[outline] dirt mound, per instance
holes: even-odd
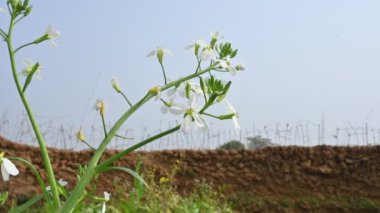
[[[292,199],[308,196],[318,196],[322,197],[335,196],[347,196],[362,197],[380,200],[380,146],[366,147],[342,147],[319,146],[315,147],[271,147],[255,150],[228,151],[222,150],[207,150],[203,151],[183,150],[168,151],[134,152],[115,164],[133,169],[139,159],[143,159],[144,169],[155,169],[157,178],[165,175],[170,172],[172,166],[178,161],[180,162],[180,169],[175,178],[174,182],[181,192],[190,191],[196,179],[212,182],[214,186],[223,187],[227,195],[243,195],[252,194],[276,199],[286,197]],[[57,177],[69,181],[69,188],[73,187],[76,180],[76,172],[80,164],[87,162],[92,155],[92,151],[82,151],[78,152],[50,149],[50,154]],[[21,174],[7,182],[0,181],[0,191],[9,191],[11,196],[21,202],[34,194],[39,193],[38,185],[30,170],[24,166],[17,163]],[[29,160],[42,172],[42,163],[38,148],[17,144],[0,137],[0,150],[6,153],[8,157],[15,156]],[[110,191],[116,177],[131,181],[131,178],[121,173],[112,172],[101,175],[97,181],[98,191],[106,190]],[[104,159],[117,152],[110,149]],[[44,172],[42,176],[46,179]]]

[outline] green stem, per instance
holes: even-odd
[[[31,169],[36,177],[38,182],[40,186],[42,191],[45,193],[46,193],[46,187],[42,178],[40,174],[36,168],[29,162],[23,158],[13,157],[8,158],[13,161],[19,161],[25,165],[30,169]],[[52,206],[52,205],[51,201],[48,196],[45,196],[46,200],[50,206],[51,208]]]
[[[132,104],[131,103],[127,97],[124,93],[120,91],[120,95],[121,93],[122,95],[127,102],[130,107],[132,107]]]
[[[1,29],[0,30],[0,34],[3,38],[5,41],[7,38],[7,36],[5,32]]]
[[[86,187],[96,173],[95,169],[103,153],[113,137],[117,134],[117,132],[127,119],[134,113],[144,104],[156,95],[147,93],[142,99],[126,111],[119,119],[110,130],[94,154],[93,157],[89,163],[87,168],[74,189],[66,201],[61,210],[62,213],[68,213],[72,211],[75,207],[84,191]],[[193,74],[178,80],[170,83],[160,88],[162,92],[163,91],[169,88],[177,85],[185,81],[199,76],[214,69],[215,67],[211,66],[206,69]]]
[[[202,112],[202,114],[207,115],[207,116],[215,118],[220,120],[220,118],[219,117],[208,113]]]
[[[167,81],[166,74],[163,64],[164,63],[160,63],[162,70],[164,78],[165,85],[167,85]]]
[[[37,123],[35,119],[26,97],[23,92],[19,81],[15,62],[15,58],[12,43],[12,34],[14,23],[15,18],[13,14],[10,21],[8,33],[7,43],[11,66],[14,79],[19,95],[27,112],[30,121],[33,129],[37,138],[40,150],[46,171],[49,183],[51,187],[54,207],[54,209],[60,209],[60,201],[59,194],[57,186],[56,181],[52,167],[49,156],[45,141],[40,131]]]
[[[85,141],[81,141],[84,143],[92,150],[95,151],[96,149],[87,142]]]
[[[35,44],[34,40],[33,42],[28,43],[23,45],[19,47],[14,50],[14,53],[16,53],[21,49],[28,46]]]
[[[164,132],[162,132],[145,140],[142,141],[115,155],[103,162],[96,167],[96,170],[102,170],[114,162],[118,160],[129,153],[149,143],[162,137],[172,133],[180,129],[180,125],[177,125],[177,126],[168,130]]]
[[[103,128],[103,132],[104,130],[105,137],[107,137],[107,133],[105,121],[104,117],[101,113],[101,117]]]

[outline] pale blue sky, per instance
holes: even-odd
[[[218,31],[239,50],[238,61],[247,64],[247,70],[235,76],[225,75],[225,79],[233,79],[231,91],[228,98],[239,112],[242,128],[251,128],[253,124],[262,125],[299,120],[319,121],[323,112],[330,127],[345,125],[349,122],[360,125],[367,122],[374,126],[380,127],[380,71],[380,30],[378,26],[380,19],[380,1],[329,0],[309,1],[297,0],[279,1],[168,1],[80,1],[76,0],[54,1],[30,1],[34,7],[30,16],[17,26],[14,41],[19,44],[33,40],[44,32],[47,25],[53,25],[62,35],[58,41],[59,47],[55,49],[48,43],[27,49],[18,55],[17,60],[21,70],[23,58],[27,57],[43,64],[42,81],[33,81],[27,93],[36,115],[41,119],[52,119],[63,124],[82,126],[86,129],[91,124],[96,124],[100,121],[92,107],[97,98],[103,98],[109,103],[108,120],[112,122],[127,108],[122,98],[115,94],[110,84],[112,77],[118,77],[121,86],[132,101],[137,101],[151,86],[163,83],[160,68],[155,60],[145,57],[148,52],[159,46],[168,47],[176,56],[165,61],[169,77],[175,78],[193,72],[195,61],[190,52],[184,50],[185,46],[200,37],[207,39],[210,31]],[[0,112],[8,112],[10,120],[20,115],[22,110],[11,76],[5,43],[1,43]],[[174,117],[161,115],[158,102],[151,102],[132,118],[126,126],[138,129],[141,125],[158,126],[161,119],[165,122],[174,121]],[[218,128],[233,128],[229,121],[208,120]],[[0,24],[3,29],[6,24],[6,14],[0,14]],[[6,6],[2,0],[0,7]]]

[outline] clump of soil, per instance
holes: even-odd
[[[196,180],[203,180],[224,191],[226,197],[234,198],[238,209],[247,211],[260,210],[260,201],[264,202],[262,198],[278,201],[285,209],[292,203],[299,203],[298,210],[302,211],[310,207],[309,203],[302,200],[304,198],[313,198],[320,202],[334,198],[339,198],[380,200],[380,146],[352,147],[336,147],[328,146],[306,147],[271,147],[255,150],[228,151],[224,150],[184,150],[135,152],[125,157],[115,165],[134,169],[140,159],[143,163],[143,170],[155,170],[157,179],[171,172],[172,166],[179,163],[180,168],[173,181],[179,191],[185,193],[190,191],[194,185]],[[74,151],[50,149],[50,155],[57,179],[61,178],[69,182],[68,188],[72,188],[75,184],[78,167],[89,161],[93,153],[92,151]],[[7,182],[0,181],[0,191],[9,191],[10,197],[21,202],[40,192],[38,184],[31,171],[24,166],[17,163],[20,173],[17,177],[13,177]],[[41,159],[38,148],[14,143],[0,137],[0,151],[5,152],[7,157],[16,156],[26,159],[34,164],[46,180]],[[99,192],[104,190],[111,191],[116,180],[125,180],[131,184],[132,179],[125,174],[114,172],[101,174],[95,183]],[[118,151],[110,150],[103,157],[103,161]],[[328,208],[333,209],[337,207],[333,202]],[[315,211],[321,212],[325,211],[315,207]],[[261,197],[259,202],[252,197]]]

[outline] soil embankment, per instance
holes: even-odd
[[[138,161],[142,156],[144,169],[154,169],[158,178],[169,173],[173,165],[179,160],[180,168],[173,181],[182,192],[190,191],[196,179],[211,182],[215,186],[223,187],[227,196],[232,195],[237,196],[236,199],[241,199],[249,194],[280,199],[284,197],[291,199],[296,199],[300,197],[314,196],[325,197],[333,196],[346,197],[362,197],[376,200],[380,200],[380,146],[362,147],[342,147],[319,146],[315,147],[272,147],[256,150],[228,151],[222,150],[209,150],[201,151],[185,150],[138,152],[132,153],[115,164],[133,169]],[[69,182],[69,188],[73,187],[76,180],[76,175],[79,164],[83,164],[89,160],[92,154],[91,150],[76,152],[51,149],[50,154],[56,172],[57,179],[62,178]],[[18,177],[12,177],[9,182],[0,181],[0,191],[8,191],[13,198],[17,198],[21,202],[30,196],[39,192],[38,184],[31,171],[24,166],[17,163],[20,173]],[[42,172],[42,164],[38,148],[17,144],[0,137],[0,151],[5,152],[8,157],[21,157],[33,163]],[[112,172],[101,175],[97,182],[99,192],[103,190],[111,191],[114,186],[115,178],[125,178],[131,182],[131,178],[121,173]],[[104,157],[109,156],[117,151],[110,150]]]

